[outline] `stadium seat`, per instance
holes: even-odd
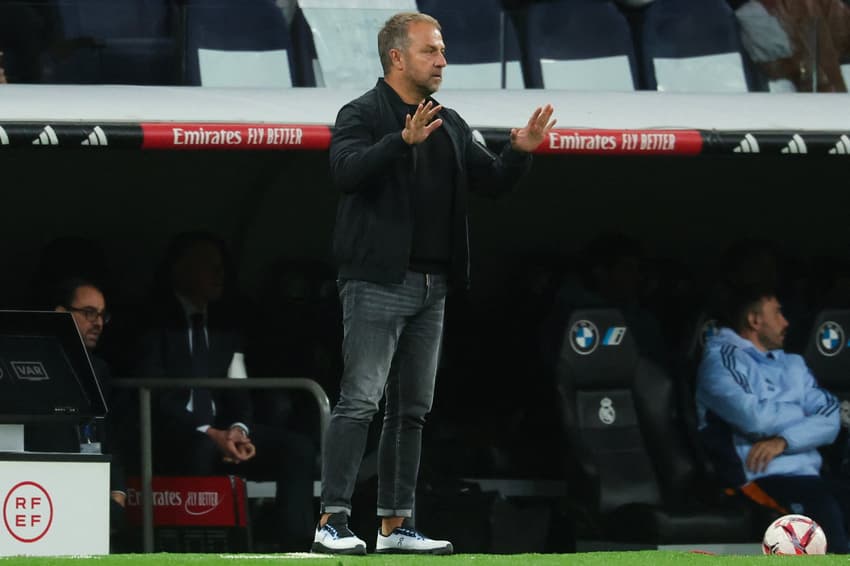
[[[532,4],[528,7],[522,34],[529,87],[577,90],[610,91],[632,91],[637,85],[637,69],[631,32],[625,18],[611,0],[562,0]]]
[[[641,26],[642,64],[647,89],[674,92],[748,92],[750,83],[749,73],[745,65],[737,21],[731,9],[725,0],[656,0],[646,7]]]
[[[756,540],[748,506],[737,499],[720,496],[717,490],[708,489],[683,426],[676,403],[674,381],[659,367],[639,356],[634,339],[621,314],[615,309],[574,310],[564,331],[556,377],[568,447],[567,461],[575,462],[568,484],[578,503],[600,528],[592,536],[617,541],[660,545],[717,542],[752,542]]]
[[[524,86],[520,61],[520,51],[513,23],[503,11],[499,0],[467,0],[460,2],[453,0],[417,0],[418,10],[434,17],[440,22],[444,39],[446,43],[449,65],[444,74],[442,89],[497,89],[502,87],[520,89]],[[504,82],[502,75],[502,52],[506,60]]]
[[[187,5],[186,18],[186,84],[222,87],[256,87],[285,88],[294,86],[292,71],[294,66],[289,29],[283,13],[273,0],[242,0],[238,2],[222,2],[218,0],[193,0]]]
[[[177,43],[173,35],[174,11],[167,0],[64,0],[55,4],[60,21],[61,48],[50,63],[45,81],[59,83],[86,84],[137,84],[142,85],[177,84]]]
[[[317,83],[332,88],[351,88],[364,89],[373,87],[377,78],[383,75],[379,59],[376,39],[378,32],[389,17],[400,11],[416,11],[416,0],[383,0],[378,6],[363,7],[367,4],[361,0],[299,0],[299,5],[311,31],[318,62],[315,74]]]
[[[291,25],[292,50],[295,67],[295,85],[305,87],[325,87],[313,39],[312,32],[301,8],[297,7],[294,13]]]

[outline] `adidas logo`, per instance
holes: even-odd
[[[838,142],[836,142],[835,147],[829,150],[829,154],[836,155],[846,155],[850,154],[850,138],[846,135],[842,135]],[[2,139],[2,135],[0,135],[0,139]]]
[[[748,133],[744,137],[740,142],[733,150],[734,152],[739,153],[760,153],[760,148],[757,140],[752,134]]]
[[[0,128],[0,145],[9,145],[10,141],[8,136],[5,130],[1,127]]]
[[[36,139],[31,143],[34,145],[59,145],[59,141],[57,136],[55,132],[51,126],[47,125],[44,128]]]
[[[98,126],[96,126],[86,139],[81,142],[81,145],[88,146],[104,146],[108,145],[108,139],[104,131]]]
[[[781,151],[782,154],[807,154],[807,148],[806,144],[804,140],[799,134],[795,134],[785,147]]]

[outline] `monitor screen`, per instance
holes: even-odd
[[[93,370],[84,344],[70,313],[46,311],[0,311],[0,423],[75,422],[105,415],[106,407],[102,391]]]

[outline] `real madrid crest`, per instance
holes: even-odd
[[[597,327],[591,322],[587,320],[578,320],[572,327],[570,331],[570,343],[573,350],[578,354],[583,355],[587,355],[593,352],[597,347],[599,343],[599,333]]]
[[[826,321],[819,328],[815,339],[817,348],[820,353],[825,356],[830,357],[837,355],[843,349],[845,342],[845,334],[843,328],[837,323],[833,321]]]
[[[605,397],[600,400],[600,406],[598,412],[598,417],[603,424],[609,425],[614,423],[616,419],[616,413],[611,398]]]

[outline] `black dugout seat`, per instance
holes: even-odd
[[[621,314],[615,309],[574,310],[564,331],[557,370],[557,380],[571,472],[568,479],[569,490],[595,530],[581,536],[617,541],[661,545],[668,544],[753,542],[755,537],[749,506],[708,488],[691,446],[677,405],[674,382],[660,367],[639,356],[634,339]]]
[[[820,386],[833,393],[841,402],[842,424],[850,422],[850,338],[847,333],[850,329],[850,309],[825,309],[818,313],[807,340],[803,354],[807,364]],[[846,424],[842,428],[835,442],[821,450],[827,465],[837,472],[850,472],[850,445],[848,445],[848,430]]]

